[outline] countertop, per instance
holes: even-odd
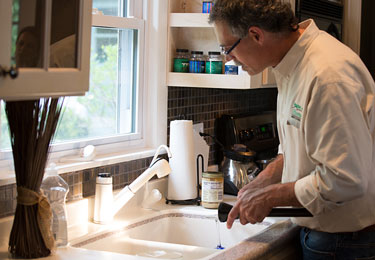
[[[151,217],[161,210],[176,210],[194,212],[208,216],[217,214],[216,210],[206,209],[200,206],[187,206],[169,205],[165,204],[164,198],[153,206],[153,211],[139,207],[144,197],[137,195],[115,216],[113,223],[107,225],[99,225],[86,220],[92,218],[91,214],[82,214],[82,212],[92,212],[93,202],[93,198],[87,199],[74,203],[67,204],[68,212],[68,216],[71,216],[68,222],[69,240],[71,244],[78,243],[83,236],[88,237],[94,237],[105,231],[112,230],[117,230],[128,225],[136,220],[145,219]],[[285,219],[273,224],[264,231],[250,238],[245,240],[234,246],[214,254],[204,259],[289,259],[299,259],[295,256],[298,252],[297,240],[299,228],[288,219]],[[39,259],[54,260],[63,260],[78,259],[82,260],[95,259],[124,259],[125,255],[121,254],[76,248],[69,245],[66,247],[57,249],[53,255]],[[12,259],[8,252],[8,241],[13,217],[8,217],[0,219],[0,259],[8,260]],[[224,201],[231,203],[235,202],[235,197],[226,195]],[[151,259],[137,256],[126,255],[126,259]],[[162,189],[166,182],[158,180],[154,183]]]

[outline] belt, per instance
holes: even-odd
[[[375,224],[370,226],[369,226],[361,230],[357,231],[358,232],[370,232],[375,231]]]

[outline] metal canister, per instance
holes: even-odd
[[[208,171],[202,173],[202,206],[206,208],[214,209],[218,208],[219,204],[223,201],[224,187],[224,180],[223,173],[221,172],[214,172]]]

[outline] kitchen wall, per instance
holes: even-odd
[[[223,114],[234,114],[248,112],[257,112],[276,109],[276,105],[277,89],[273,88],[267,89],[241,90],[189,88],[169,87],[168,92],[168,134],[169,132],[169,124],[171,120],[179,119],[183,117],[196,123],[204,122],[204,132],[210,134],[214,134],[214,123],[215,119]],[[152,157],[132,161],[74,172],[67,173],[60,175],[65,179],[69,185],[70,190],[67,197],[67,201],[78,200],[95,194],[95,181],[96,175],[100,172],[108,172],[113,174],[114,178],[114,189],[119,189],[130,183],[137,177],[147,168],[151,161]],[[15,183],[10,185],[0,186],[0,217],[13,215],[15,210],[17,193]],[[206,139],[210,146],[210,153],[209,164],[214,164],[214,148],[212,140]]]

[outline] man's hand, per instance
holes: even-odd
[[[239,196],[237,201],[228,215],[227,223],[227,227],[231,228],[235,219],[239,216],[240,220],[240,223],[244,225],[248,223],[254,224],[258,222],[262,222],[269,213],[273,207],[282,206],[295,206],[300,207],[301,205],[297,199],[294,192],[294,188],[295,182],[280,184],[273,184],[263,188],[255,189],[247,189],[241,192],[240,198]]]
[[[271,185],[260,189],[248,187],[246,189],[242,189],[237,201],[232,209],[228,215],[227,226],[229,228],[231,228],[235,219],[239,216],[241,225],[244,225],[248,223],[254,224],[258,222],[262,222],[264,218],[268,215],[271,210],[273,206],[269,198],[271,194],[269,190],[271,190],[273,185]]]

